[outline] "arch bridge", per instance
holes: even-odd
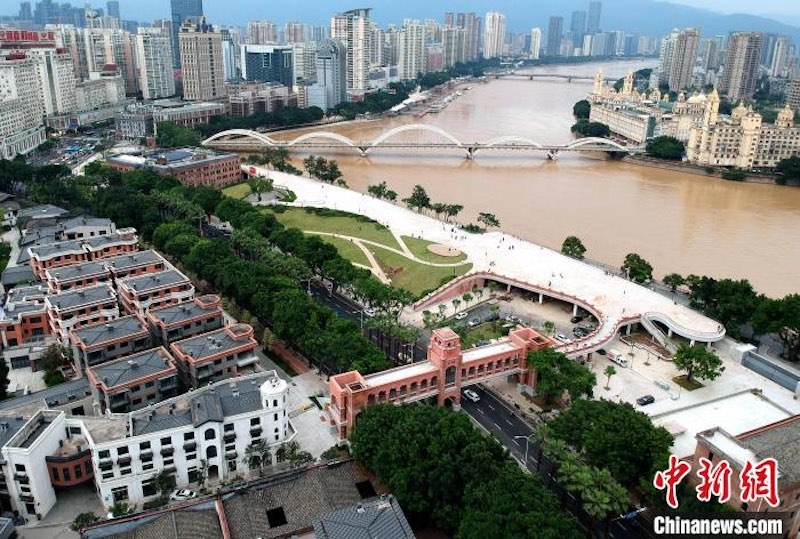
[[[306,133],[288,141],[275,139],[266,134],[244,129],[234,129],[220,132],[201,142],[203,146],[224,150],[243,150],[262,149],[266,147],[321,151],[334,149],[351,148],[363,157],[378,149],[445,150],[456,150],[464,152],[466,159],[473,159],[476,152],[494,150],[522,150],[544,152],[548,159],[555,159],[561,152],[620,152],[628,154],[636,154],[644,152],[644,146],[627,146],[606,138],[590,137],[573,140],[563,144],[543,144],[525,137],[512,135],[497,137],[481,142],[467,142],[459,140],[456,136],[441,128],[428,124],[407,124],[390,129],[371,141],[357,141],[333,131],[314,131]],[[409,141],[407,137],[397,138],[405,133],[426,134],[434,135],[435,142],[417,139]]]

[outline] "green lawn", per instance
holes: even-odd
[[[443,278],[454,274],[458,276],[467,272],[472,268],[472,264],[468,263],[453,267],[433,267],[414,262],[403,256],[381,248],[368,246],[384,270],[388,274],[390,269],[398,270],[393,275],[389,275],[394,286],[403,288],[416,295],[424,291],[434,289],[439,287]]]
[[[305,231],[313,231],[342,234],[376,242],[393,248],[401,249],[391,232],[384,226],[365,217],[334,210],[316,210],[308,208],[297,208],[289,207],[282,212],[274,213],[275,217],[283,224],[288,227],[295,227]],[[268,207],[263,212],[271,211]]]
[[[497,320],[499,321],[483,323],[475,328],[466,330],[466,338],[463,339],[462,346],[466,348],[472,347],[479,340],[490,340],[506,336],[510,330],[502,327],[503,321]]]
[[[362,250],[351,241],[340,238],[325,236],[320,236],[324,241],[335,246],[339,254],[344,258],[355,264],[361,264],[368,267],[370,266],[368,259]]]
[[[245,182],[236,184],[227,187],[222,190],[223,195],[229,197],[239,199],[243,199],[248,196],[251,192],[249,185]]]
[[[427,240],[415,238],[407,236],[402,236],[402,240],[408,247],[411,252],[419,259],[434,263],[456,263],[465,261],[467,257],[466,253],[461,253],[457,256],[453,257],[449,257],[438,255],[428,251],[427,247],[434,243]]]

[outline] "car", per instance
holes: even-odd
[[[484,319],[485,322],[490,322],[494,321],[499,320],[499,315],[496,313],[489,313]]]
[[[188,489],[180,489],[173,491],[170,495],[170,500],[175,501],[184,501],[196,498],[197,494],[196,492]]]
[[[597,354],[602,355],[606,355],[606,351],[605,350],[601,348],[596,351]]]
[[[485,339],[480,339],[475,342],[475,346],[477,347],[484,346],[490,344],[490,341]]]
[[[463,392],[464,397],[470,400],[471,401],[476,403],[480,401],[480,397],[477,393],[470,389],[465,389]]]
[[[371,308],[365,308],[363,311],[366,316],[373,317],[377,314],[376,313],[375,309]]]
[[[555,339],[563,343],[568,343],[572,341],[568,338],[562,333],[558,333],[555,335]]]
[[[636,402],[641,406],[645,406],[651,404],[655,401],[655,399],[653,395],[648,394],[640,397],[636,399]]]
[[[478,326],[482,323],[480,319],[478,318],[471,318],[468,323],[468,327],[473,328]]]
[[[575,315],[577,316],[573,316],[570,320],[571,323],[576,324],[582,321],[583,321],[584,317],[579,315]]]
[[[461,320],[467,317],[468,315],[468,313],[464,311],[454,314],[456,315],[453,317],[457,320]]]
[[[576,337],[580,338],[588,334],[588,331],[583,328],[577,327],[573,329],[573,335]]]

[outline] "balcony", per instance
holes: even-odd
[[[161,448],[160,453],[163,456],[170,456],[174,454],[174,448],[171,446],[165,446]]]
[[[231,451],[226,451],[225,456],[226,460],[233,460],[237,459],[238,455],[237,451],[233,450]]]
[[[195,449],[196,449],[197,445],[196,441],[192,440],[193,441],[186,441],[183,445],[183,449],[186,451],[191,451]]]
[[[249,431],[252,437],[256,437],[260,436],[262,432],[262,428],[259,426],[254,426],[256,427],[251,427]]]
[[[143,462],[149,462],[153,460],[153,451],[151,450],[145,450],[140,453],[140,460]]]
[[[15,480],[22,484],[29,484],[29,478],[26,472],[15,472],[14,477]]]
[[[122,455],[117,458],[117,463],[118,465],[123,466],[130,464],[132,459],[130,455]]]
[[[20,494],[20,497],[19,495],[20,500],[26,503],[34,503],[34,498],[32,495],[28,494]]]
[[[223,438],[226,443],[231,442],[235,440],[236,436],[235,432],[229,432],[224,434]]]

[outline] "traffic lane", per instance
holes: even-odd
[[[525,456],[525,439],[516,440],[514,436],[528,437],[533,433],[533,429],[523,421],[508,407],[488,392],[473,385],[472,389],[482,398],[476,403],[462,396],[461,403],[462,409],[496,438],[508,449],[517,460],[523,461]]]

